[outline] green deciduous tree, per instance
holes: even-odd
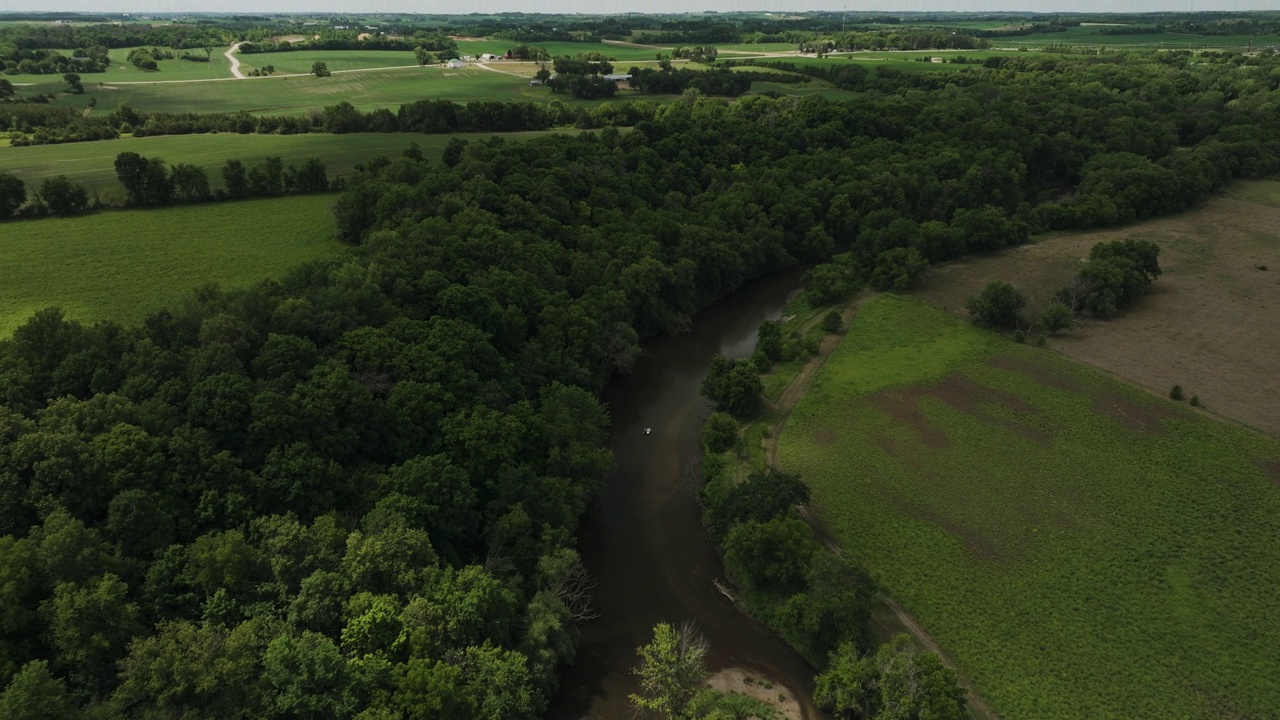
[[[668,720],[679,718],[687,705],[709,673],[705,666],[705,658],[708,648],[706,641],[690,623],[679,629],[663,621],[654,626],[654,636],[651,642],[636,649],[641,661],[632,671],[640,680],[641,693],[630,695],[631,702],[638,707],[656,712]]]
[[[1069,329],[1074,325],[1074,314],[1068,306],[1060,302],[1053,302],[1041,312],[1039,319],[1039,325],[1047,333],[1054,335]]]
[[[46,661],[38,660],[26,664],[12,679],[0,697],[0,716],[8,720],[73,720],[80,716],[68,696],[65,682],[51,674]]]
[[[740,418],[749,417],[759,411],[762,404],[763,384],[754,365],[748,361],[729,359],[717,354],[712,360],[708,373],[702,384],[701,393],[729,413]]]
[[[0,219],[4,219],[14,214],[27,200],[27,194],[23,181],[12,174],[6,173],[0,173]]]
[[[1019,320],[1019,313],[1027,304],[1026,297],[1009,283],[1002,281],[994,281],[985,286],[979,294],[966,300],[966,308],[976,322],[989,327],[1002,328],[1015,327]]]
[[[317,632],[305,632],[297,637],[287,634],[278,635],[267,648],[263,658],[264,677],[274,690],[274,701],[276,708],[283,716],[307,720],[333,720],[349,717],[355,703],[349,691],[352,678],[345,659],[331,639]]]
[[[88,195],[84,188],[69,181],[65,175],[58,176],[44,179],[41,185],[39,195],[51,213],[61,216],[69,215],[85,210],[88,205]]]
[[[310,72],[317,77],[328,77],[331,73],[325,62],[319,61],[314,62]]]
[[[876,258],[870,281],[875,288],[883,291],[888,290],[903,291],[927,268],[927,259],[914,247],[904,248],[900,247],[881,252]]]
[[[702,439],[704,446],[708,452],[717,453],[724,452],[732,448],[736,444],[738,437],[739,423],[728,413],[716,412],[709,417],[702,433]]]
[[[811,530],[803,521],[793,518],[780,517],[764,522],[750,521],[734,526],[725,540],[725,564],[742,580],[752,586],[766,591],[779,592],[793,591],[802,586],[806,569],[818,547]]]
[[[818,676],[813,700],[847,718],[866,718],[870,720],[964,720],[969,717],[963,691],[959,686],[954,671],[943,665],[936,654],[917,651],[909,634],[899,634],[873,654],[861,658],[853,645],[846,645],[833,655],[828,671]]]

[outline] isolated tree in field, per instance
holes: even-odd
[[[1042,311],[1039,318],[1039,324],[1043,330],[1051,335],[1070,329],[1074,324],[1074,315],[1070,308],[1060,302],[1053,302]]]
[[[20,206],[26,202],[27,196],[25,186],[22,180],[12,174],[0,173],[0,220],[12,215]]]
[[[1026,297],[1010,284],[1003,281],[995,281],[988,284],[979,295],[969,298],[964,306],[978,324],[996,328],[1006,328],[1015,326],[1019,319],[1019,313],[1027,304]]]
[[[668,720],[677,719],[709,673],[705,667],[705,658],[708,648],[706,641],[689,622],[679,629],[665,622],[655,625],[653,641],[636,649],[641,661],[632,671],[640,680],[642,693],[630,695],[631,702],[639,708],[655,711]]]
[[[42,183],[39,194],[51,213],[62,216],[82,211],[88,207],[88,197],[85,188],[70,182],[64,174],[47,179]]]
[[[965,720],[968,716],[965,697],[953,670],[943,665],[936,654],[917,651],[909,634],[899,634],[873,654],[860,658],[855,645],[846,644],[833,654],[827,671],[818,676],[813,698],[818,704],[835,712],[839,717],[874,720]]]
[[[415,56],[419,66],[424,66],[429,63],[432,57],[432,53],[423,47],[418,45],[414,50]]]
[[[753,364],[744,360],[732,360],[717,354],[712,360],[710,368],[701,388],[701,394],[714,402],[720,407],[737,417],[746,417],[758,412],[762,404],[763,384]]]
[[[1161,249],[1153,242],[1128,239],[1096,244],[1091,250],[1090,257],[1071,284],[1058,293],[1057,299],[1076,310],[1103,317],[1110,316],[1149,291],[1151,283],[1162,273],[1157,260]]]
[[[73,73],[67,73],[63,75],[63,79],[68,85],[71,92],[75,94],[82,94],[84,91],[80,75]]]
[[[331,74],[325,62],[317,61],[312,65],[311,73],[318,77],[327,77]]]

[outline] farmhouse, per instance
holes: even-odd
[[[484,62],[492,61],[498,59],[497,55],[490,53],[485,53],[480,56],[480,60]]]
[[[464,68],[464,62],[460,59],[455,58],[447,61],[447,67],[451,69],[460,69]]]

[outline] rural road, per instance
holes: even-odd
[[[224,54],[230,63],[230,69],[233,75],[237,79],[244,79],[247,77],[240,71],[240,62],[235,55],[242,43],[238,42],[231,45],[229,49]]]

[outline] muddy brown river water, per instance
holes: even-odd
[[[560,720],[612,720],[634,716],[627,696],[639,689],[629,670],[636,664],[636,648],[651,640],[653,624],[663,621],[679,624],[692,619],[710,643],[709,669],[737,667],[786,687],[801,703],[805,718],[822,717],[808,704],[814,669],[770,630],[739,612],[713,583],[724,578],[724,569],[700,520],[693,490],[700,456],[699,433],[711,407],[700,395],[700,385],[714,353],[746,358],[753,350],[757,326],[766,319],[778,319],[787,296],[800,285],[798,270],[751,282],[737,293],[698,314],[689,334],[649,342],[632,375],[614,382],[604,395],[612,422],[611,448],[615,456],[615,471],[585,517],[579,533],[579,547],[587,567],[597,581],[593,601],[599,616],[584,628],[576,661],[563,673],[561,691],[553,701],[550,717]]]

